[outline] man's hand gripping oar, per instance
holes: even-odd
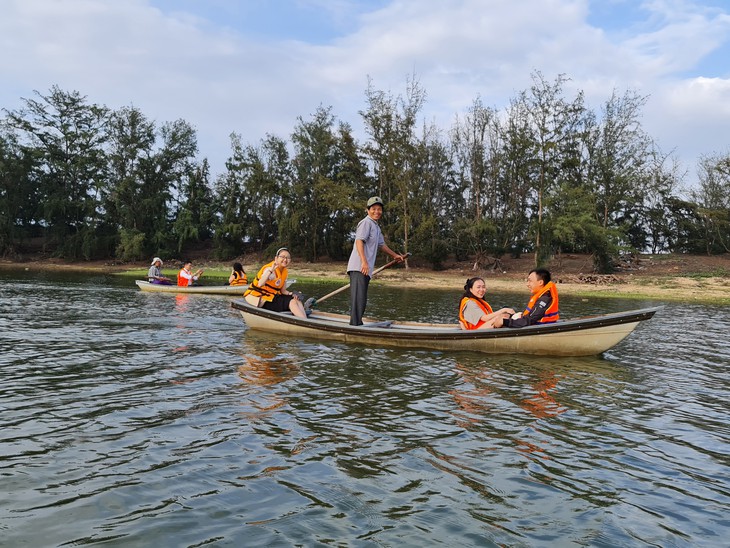
[[[350,284],[349,283],[344,286],[337,289],[319,298],[310,297],[304,304],[304,308],[308,310],[315,306],[322,301],[342,292],[349,288]],[[402,258],[394,259],[374,271],[371,278],[378,274],[380,272],[397,263],[401,262],[405,259],[411,256],[411,252],[401,255]]]

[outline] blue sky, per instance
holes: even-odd
[[[370,77],[375,88],[403,95],[408,78],[415,75],[428,96],[421,117],[445,130],[480,96],[484,104],[502,110],[518,92],[531,86],[531,74],[538,69],[551,81],[561,72],[570,78],[565,94],[584,91],[588,102],[597,112],[613,91],[633,90],[649,98],[643,112],[643,126],[665,153],[674,153],[691,185],[699,155],[730,152],[730,1],[719,0],[0,0],[0,107],[14,110],[36,90],[46,94],[53,85],[88,96],[88,101],[114,108],[133,105],[158,123],[182,118],[197,127],[200,157],[209,157],[213,176],[222,172],[230,150],[230,133],[239,133],[245,143],[257,144],[268,132],[288,140],[299,116],[307,120],[319,105],[330,106],[337,119],[351,123],[359,140],[365,140],[358,111],[365,107],[364,93]]]

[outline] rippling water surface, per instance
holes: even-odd
[[[123,279],[2,274],[0,284],[0,546],[49,546],[99,544],[126,546],[326,546],[725,546],[730,532],[730,308],[668,305],[619,346],[598,358],[543,358],[380,348],[277,337],[249,331],[226,297],[140,293]],[[395,290],[372,286],[368,313],[387,317],[452,321],[459,291]],[[658,303],[563,298],[564,317],[635,308]],[[492,295],[492,304],[520,306],[524,295]],[[323,295],[338,286],[301,286],[307,295]],[[344,299],[321,304],[323,310],[344,310]]]

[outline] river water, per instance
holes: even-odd
[[[730,528],[730,308],[669,304],[625,341],[601,357],[560,359],[395,349],[276,337],[248,330],[226,297],[142,293],[122,278],[0,273],[0,545],[5,546],[391,546],[727,546]],[[453,322],[459,291],[395,290],[372,285],[369,315]],[[564,317],[662,304],[644,301],[565,298],[560,301]],[[524,295],[488,295],[493,305],[520,306]],[[337,285],[300,286],[307,295],[322,296]],[[320,305],[323,310],[344,311],[345,294]]]

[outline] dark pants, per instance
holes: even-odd
[[[367,295],[370,276],[365,276],[359,271],[349,271],[350,283],[350,297],[351,301],[350,324],[357,326],[363,324],[362,320],[365,310],[367,302]]]
[[[273,301],[265,301],[262,307],[268,310],[279,312],[286,312],[290,311],[290,304],[293,298],[293,295],[286,295],[278,294],[274,296]]]

